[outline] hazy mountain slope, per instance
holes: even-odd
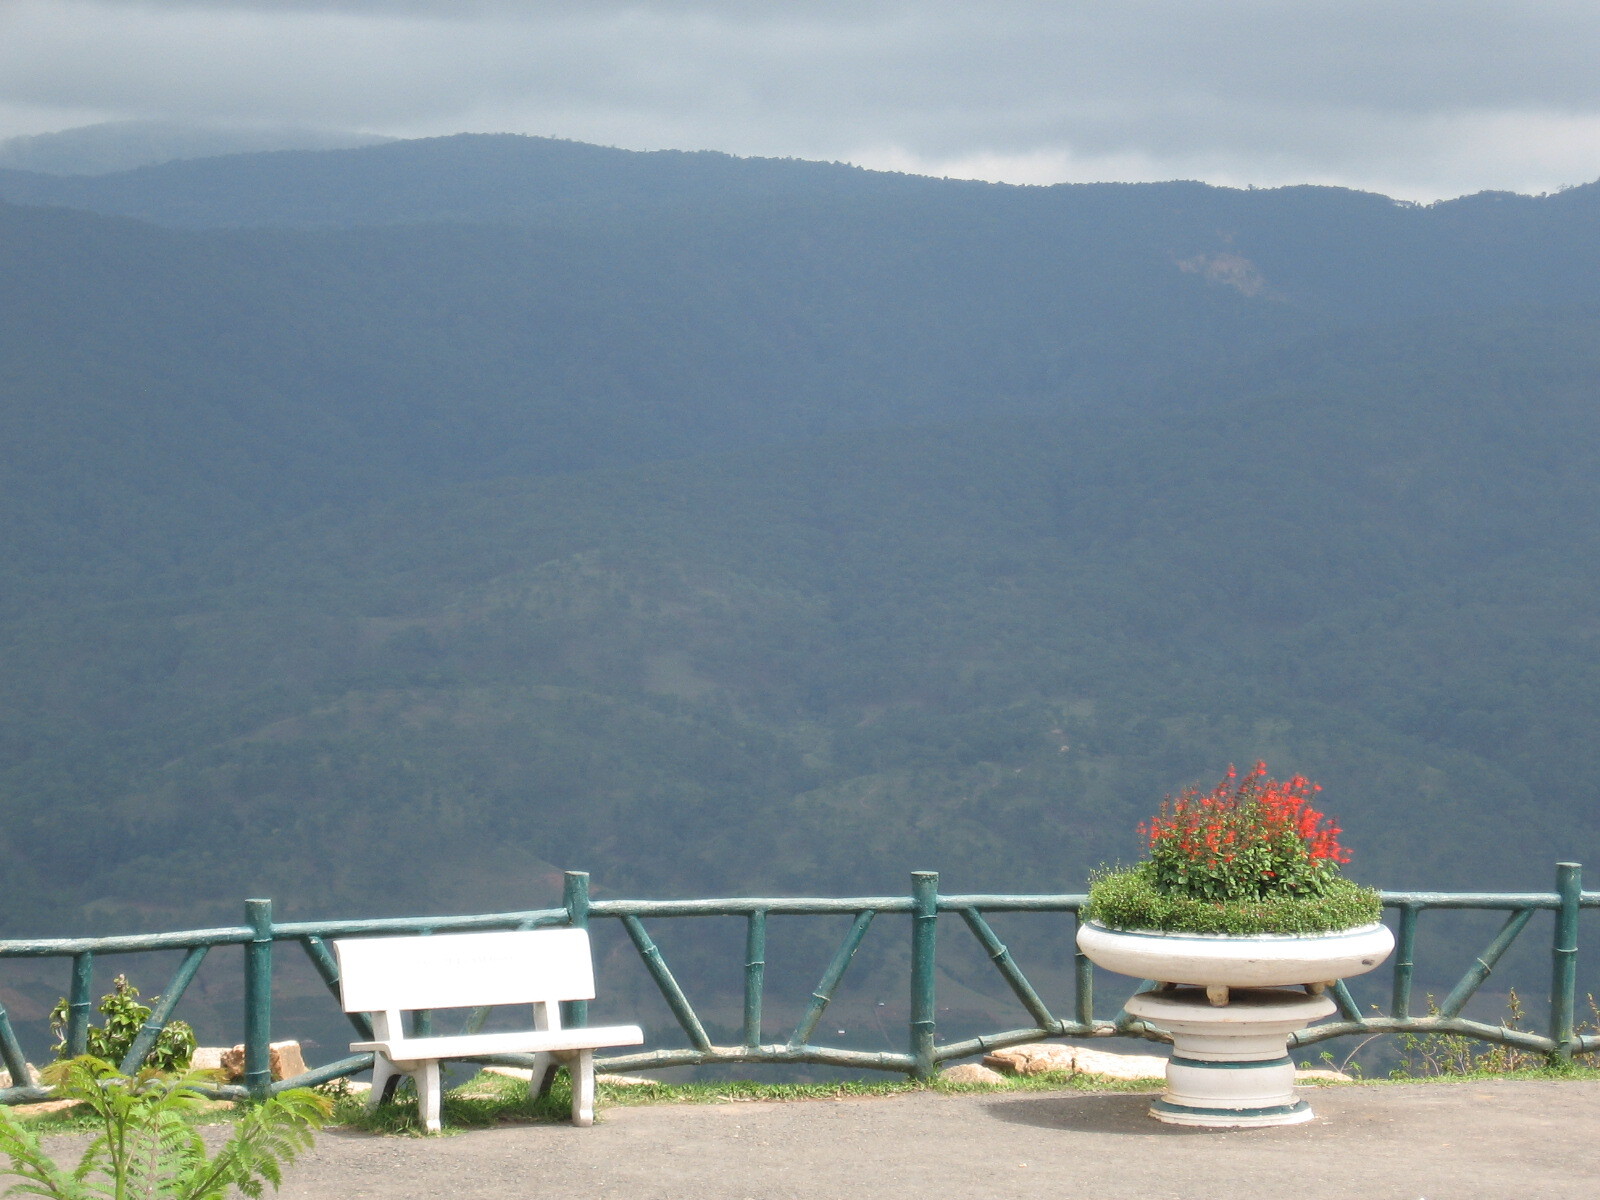
[[[67,206],[179,227],[265,226],[338,227],[439,222],[612,227],[644,220],[658,229],[750,227],[803,255],[827,246],[835,227],[859,227],[894,245],[944,253],[953,247],[1005,245],[1012,256],[1073,243],[1088,273],[1117,275],[1123,262],[1153,259],[1253,297],[1360,321],[1458,309],[1596,301],[1598,184],[1538,198],[1489,193],[1425,207],[1335,188],[1307,187],[1241,191],[1191,183],[1012,186],[911,176],[798,160],[743,159],[709,152],[633,152],[549,139],[502,135],[460,135],[336,151],[241,155],[171,163],[91,178],[67,178],[0,170],[0,196],[17,203]]]
[[[1241,193],[1189,184],[1028,190],[884,176],[824,165],[625,153],[528,139],[441,139],[324,156],[252,156],[70,182],[202,224],[282,220],[327,228],[166,228],[69,209],[0,205],[0,845],[15,866],[3,918],[32,927],[182,920],[253,890],[317,911],[470,905],[556,865],[586,867],[612,888],[674,892],[899,888],[906,870],[934,865],[976,887],[1073,888],[1099,860],[1133,853],[1132,822],[1163,792],[1255,756],[1320,776],[1362,855],[1359,871],[1391,885],[1522,886],[1593,844],[1594,579],[1596,188],[1536,199],[1486,196],[1422,210],[1328,188]],[[391,864],[421,856],[441,865],[427,886]]]
[[[6,568],[39,579],[165,567],[216,537],[324,504],[350,504],[455,480],[581,469],[781,441],[831,430],[962,418],[980,412],[1090,409],[1106,415],[1149,404],[1148,387],[1163,374],[1221,363],[1306,320],[1286,307],[1219,287],[1157,255],[1129,257],[1066,240],[1020,244],[998,231],[928,245],[881,214],[819,227],[724,219],[582,225],[560,231],[435,226],[320,232],[179,233],[67,211],[0,207],[0,477],[10,480]]]
[[[48,614],[9,627],[7,836],[27,859],[61,865],[58,896],[79,902],[134,893],[179,912],[254,887],[307,907],[414,907],[440,899],[385,868],[399,857],[437,854],[449,879],[474,869],[474,846],[513,846],[530,860],[592,869],[604,885],[631,891],[892,889],[923,865],[971,887],[1074,888],[1097,861],[1134,853],[1132,822],[1162,792],[1256,756],[1319,777],[1359,852],[1358,873],[1394,886],[1531,886],[1555,858],[1591,851],[1593,754],[1581,724],[1600,698],[1590,586],[1600,550],[1590,521],[1597,475],[1592,325],[1428,328],[1381,342],[1325,342],[1258,368],[1277,380],[1202,418],[1117,434],[1092,421],[999,422],[942,431],[841,435],[799,447],[551,479],[465,485],[349,518],[328,512],[261,535],[213,562],[201,589],[159,604]],[[177,847],[211,847],[248,827],[259,861],[201,855],[182,880],[154,883],[154,866]]]

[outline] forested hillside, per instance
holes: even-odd
[[[1078,889],[1094,864],[1136,853],[1132,824],[1165,793],[1256,757],[1321,779],[1365,878],[1391,886],[1538,886],[1554,857],[1594,858],[1597,666],[1597,188],[1416,207],[1332,189],[1235,192],[1189,184],[1033,189],[887,176],[821,164],[629,153],[532,139],[458,138],[331,152],[232,156],[74,180],[0,171],[0,474],[5,591],[0,614],[0,836],[9,878],[0,914],[13,933],[186,921],[262,893],[301,913],[503,907],[546,899],[556,867],[587,868],[612,893],[897,890],[921,866],[971,889]]]

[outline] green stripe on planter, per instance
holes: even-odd
[[[1243,1070],[1265,1068],[1279,1068],[1293,1065],[1292,1059],[1286,1055],[1273,1059],[1242,1061],[1212,1061],[1173,1056],[1169,1058],[1169,1065],[1202,1069]]]

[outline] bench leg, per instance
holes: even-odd
[[[437,1060],[426,1061],[421,1069],[411,1072],[417,1088],[419,1112],[428,1133],[441,1131],[440,1108],[441,1094],[440,1065]]]
[[[530,1100],[547,1094],[550,1089],[558,1064],[553,1054],[545,1053],[537,1053],[534,1057],[529,1083],[530,1093]]]
[[[374,1110],[393,1093],[402,1074],[384,1054],[376,1053],[374,1057],[372,1084],[365,1106],[368,1111]]]
[[[566,1061],[572,1085],[572,1123],[577,1126],[589,1126],[593,1124],[595,1091],[592,1049],[581,1049]]]

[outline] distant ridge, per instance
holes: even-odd
[[[118,172],[171,161],[285,150],[333,150],[372,145],[394,140],[380,135],[314,129],[297,126],[198,125],[167,122],[130,120],[95,124],[52,133],[18,136],[0,141],[0,168],[63,176],[90,176]]]
[[[169,161],[107,175],[72,177],[2,169],[16,165],[0,160],[0,196],[17,203],[58,205],[183,227],[294,226],[319,227],[441,221],[524,221],[580,206],[599,216],[635,207],[721,206],[758,200],[798,202],[807,198],[917,193],[992,192],[1005,185],[938,180],[805,160],[741,158],[714,151],[632,151],[552,138],[505,134],[463,134],[444,137],[401,141],[331,152],[309,149]]]
[[[928,177],[803,159],[743,158],[716,151],[634,151],[555,138],[510,134],[463,134],[406,141],[301,130],[207,130],[128,123],[0,143],[0,197],[13,203],[67,207],[186,228],[294,227],[321,228],[432,222],[538,223],[581,216],[593,224],[631,213],[667,211],[736,214],[750,210],[799,212],[818,204],[879,207],[907,202],[957,207],[983,225],[997,202],[1015,211],[1052,212],[1069,219],[1103,219],[1122,229],[1138,224],[1214,231],[1217,222],[1261,215],[1269,226],[1298,236],[1376,222],[1386,229],[1427,216],[1437,225],[1507,221],[1525,234],[1524,213],[1596,210],[1600,185],[1589,184],[1540,198],[1496,191],[1422,206],[1346,189],[1314,185],[1242,190],[1187,181],[1026,186]]]

